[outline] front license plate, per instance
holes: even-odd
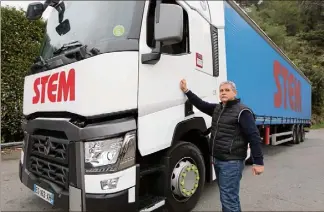
[[[34,185],[34,193],[41,198],[46,201],[53,205],[54,203],[54,194],[51,193],[35,184]]]

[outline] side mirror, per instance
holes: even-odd
[[[183,10],[180,6],[172,4],[160,4],[156,8],[155,25],[154,38],[157,44],[155,48],[153,49],[151,53],[143,54],[141,59],[143,64],[156,64],[159,60],[161,56],[161,45],[169,45],[181,42],[183,38]]]
[[[35,3],[30,3],[28,6],[26,14],[27,19],[32,20],[37,20],[41,18],[44,11],[44,5],[42,3],[38,2],[33,2]]]
[[[56,28],[56,32],[61,36],[64,35],[69,32],[71,28],[70,29],[70,24],[69,19],[67,19],[65,20],[59,24]]]
[[[183,9],[179,5],[171,4],[160,4],[160,15],[155,17],[155,40],[161,42],[166,45],[169,45],[181,42],[183,38]]]

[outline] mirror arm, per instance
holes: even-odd
[[[43,5],[44,5],[44,12],[46,10],[49,5],[50,7],[51,1],[52,0],[46,0]]]
[[[63,1],[59,4],[57,4],[53,7],[58,11],[59,15],[59,23],[62,23],[63,19],[64,19],[65,5]]]
[[[151,53],[144,54],[143,53],[141,58],[142,64],[149,64],[153,65],[157,63],[160,59],[161,55],[161,42],[157,41],[156,42],[156,46],[152,51]]]
[[[63,1],[60,4],[60,0],[46,0],[43,5],[44,5],[44,10],[42,11],[45,11],[46,10],[48,6],[50,6],[56,9],[58,13],[59,17],[59,23],[62,23],[64,16],[65,9],[65,5]]]
[[[155,22],[158,23],[159,23],[160,17],[160,10],[161,0],[157,0],[156,2],[155,15],[156,19]]]
[[[143,54],[142,53],[141,61],[142,59],[142,64],[150,64],[154,65],[155,64],[160,60],[161,54],[161,46],[162,46],[160,41],[156,41],[156,46],[152,51],[151,53]],[[161,1],[163,0],[158,0],[156,1],[155,16],[155,23],[159,23],[160,17],[160,9]]]

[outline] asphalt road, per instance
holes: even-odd
[[[270,147],[264,147],[265,163],[265,171],[263,175],[259,176],[253,176],[250,165],[246,167],[244,173],[241,186],[241,202],[243,211],[324,211],[324,130],[315,130],[307,134],[305,142],[298,145],[285,145]],[[62,211],[54,208],[37,197],[20,183],[18,176],[18,160],[1,160],[1,211]],[[207,185],[195,211],[221,211],[219,199],[218,188],[216,184]]]

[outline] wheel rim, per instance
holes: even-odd
[[[189,158],[183,158],[176,164],[173,170],[171,177],[171,189],[173,196],[177,201],[181,202],[186,201],[193,195],[194,195],[199,185],[199,179],[200,179],[198,167],[197,166],[193,159]]]

